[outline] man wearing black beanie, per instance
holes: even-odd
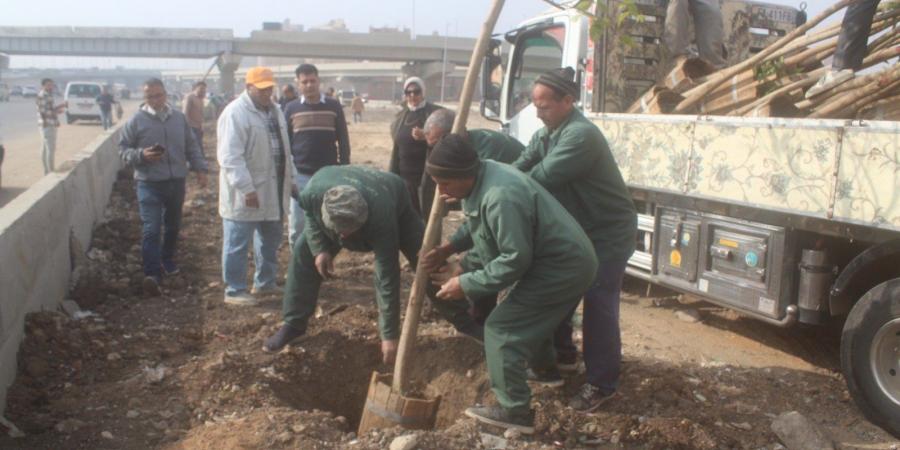
[[[619,324],[619,299],[622,280],[628,259],[634,251],[637,227],[636,211],[625,183],[603,135],[597,126],[581,114],[574,106],[579,94],[572,68],[551,70],[539,76],[533,87],[532,98],[538,117],[546,126],[536,132],[520,158],[512,164],[549,191],[579,223],[592,242],[599,264],[594,282],[584,294],[583,342],[586,382],[568,404],[576,410],[593,411],[614,395],[618,385],[621,357],[621,342]],[[568,346],[574,351],[570,318],[563,321],[556,333],[557,349]],[[556,371],[541,373],[536,369],[529,374],[531,378],[547,382],[553,379],[562,380]],[[566,355],[560,352],[559,365],[575,366],[574,354]]]
[[[555,366],[553,334],[556,327],[578,303],[582,294],[592,283],[598,267],[590,240],[572,216],[539,184],[511,166],[487,160],[481,162],[468,140],[458,134],[451,134],[438,141],[427,160],[425,170],[434,180],[443,199],[450,201],[462,200],[462,210],[467,219],[448,244],[437,247],[425,256],[424,268],[432,273],[432,281],[440,287],[437,300],[481,299],[509,288],[508,295],[488,315],[484,328],[484,345],[492,389],[497,400],[497,406],[467,408],[465,414],[482,422],[533,434],[534,414],[530,407],[530,390],[527,383],[526,365],[541,371]],[[479,256],[479,267],[463,273],[460,269],[435,271],[451,254],[465,251],[473,248]]]

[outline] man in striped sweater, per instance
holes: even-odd
[[[346,121],[342,107],[338,101],[321,93],[317,68],[310,64],[301,64],[295,71],[297,85],[301,95],[286,105],[284,113],[290,131],[289,135],[292,158],[298,172],[295,176],[294,184],[298,193],[305,187],[312,175],[321,168],[330,165],[350,165],[350,146]],[[291,247],[297,242],[304,225],[304,212],[295,197],[291,202],[290,227],[289,240]]]

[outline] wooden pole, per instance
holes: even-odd
[[[411,290],[406,314],[403,325],[394,370],[392,389],[404,395],[408,387],[409,367],[409,360],[414,349],[425,289],[430,280],[429,275],[423,268],[423,259],[419,257],[415,277]],[[456,133],[463,130],[468,116],[472,98],[479,74],[483,57],[490,41],[492,32],[504,4],[504,0],[493,0],[490,12],[482,27],[481,33],[472,54],[460,98],[459,106],[452,131]],[[436,190],[423,241],[420,255],[424,255],[437,245],[441,237],[441,224],[445,211],[445,204]]]
[[[837,11],[851,4],[858,2],[860,0],[841,0],[804,25],[796,29],[759,53],[741,63],[723,70],[713,75],[710,81],[689,91],[684,94],[685,98],[676,108],[675,113],[683,113],[692,109],[710,92],[735,75],[751,68],[771,55]]]

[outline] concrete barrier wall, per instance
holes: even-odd
[[[30,312],[56,309],[68,292],[72,271],[71,239],[77,240],[83,250],[88,250],[94,225],[102,218],[121,164],[117,147],[119,131],[118,127],[102,134],[71,160],[63,164],[72,168],[67,172],[49,174],[0,209],[0,304],[0,416],[5,409],[7,389],[15,379],[17,351],[24,337],[25,315]]]

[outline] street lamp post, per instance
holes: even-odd
[[[446,80],[447,64],[448,40],[449,26],[448,22],[445,27],[445,35],[443,51],[441,81],[440,100],[442,104],[444,101]]]

